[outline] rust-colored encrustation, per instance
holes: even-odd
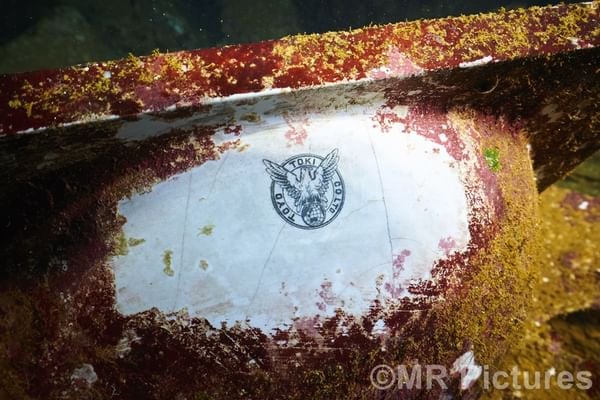
[[[296,36],[254,44],[124,59],[57,70],[0,76],[0,151],[2,267],[0,271],[0,398],[114,398],[261,399],[302,398],[439,398],[443,395],[477,396],[481,389],[452,375],[445,390],[379,390],[370,383],[370,372],[377,364],[427,363],[451,366],[461,355],[473,350],[478,364],[495,365],[518,332],[530,301],[531,259],[536,253],[537,190],[543,190],[600,147],[598,108],[600,101],[599,4],[593,2],[369,27],[346,32]],[[142,238],[126,237],[119,202],[180,174],[236,153],[251,152],[244,135],[259,135],[262,122],[276,115],[286,127],[285,137],[290,148],[303,145],[315,116],[369,109],[373,129],[379,134],[414,134],[448,155],[450,167],[469,170],[462,182],[468,207],[468,244],[464,251],[452,253],[453,239],[439,241],[446,256],[433,266],[430,278],[403,288],[413,297],[401,296],[399,287],[387,286],[395,301],[374,304],[360,317],[345,314],[343,307],[327,318],[299,319],[293,329],[271,333],[239,324],[215,326],[183,309],[168,314],[155,307],[132,315],[119,313],[112,260],[144,245]],[[317,295],[326,309],[331,287],[325,282]],[[401,269],[410,252],[396,253],[393,266]],[[165,279],[172,275],[170,251],[164,252]],[[197,236],[210,236],[214,227],[206,224]],[[372,334],[380,321],[385,324],[385,335]],[[201,260],[198,268],[209,269],[207,260]],[[228,251],[239,251],[234,240]]]

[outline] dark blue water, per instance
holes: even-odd
[[[171,51],[209,47],[271,39],[302,32],[312,33],[361,27],[373,23],[377,24],[424,18],[431,18],[495,10],[501,7],[512,8],[547,4],[547,0],[536,1],[526,0],[491,1],[477,0],[456,1],[408,0],[135,0],[0,0],[0,73],[59,67],[85,62],[122,58],[128,54],[145,55],[156,49]]]

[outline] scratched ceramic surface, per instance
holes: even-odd
[[[415,132],[407,131],[401,122],[384,129],[373,121],[379,103],[350,107],[343,112],[296,115],[264,113],[259,124],[247,124],[239,137],[242,144],[221,157],[158,184],[146,193],[137,194],[120,202],[119,211],[127,220],[123,230],[127,238],[144,239],[142,244],[131,247],[126,255],[113,258],[118,311],[129,315],[156,307],[166,313],[187,309],[190,315],[204,317],[215,326],[243,322],[266,331],[292,326],[298,319],[333,316],[338,307],[350,315],[362,315],[377,300],[396,299],[413,296],[404,289],[411,283],[429,280],[433,264],[452,253],[465,251],[469,240],[469,207],[465,192],[465,169],[449,155],[443,143],[448,140],[443,132],[439,132],[437,143]],[[344,201],[341,211],[328,223],[313,229],[302,229],[287,222],[276,210],[271,191],[272,177],[266,170],[263,159],[281,165],[292,156],[310,154],[322,159],[336,149],[339,157],[336,168],[344,183]],[[215,135],[215,142],[228,142],[232,134],[221,132]],[[400,117],[405,116],[408,108],[399,106],[392,110]],[[122,133],[127,136],[127,126]]]

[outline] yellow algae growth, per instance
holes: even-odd
[[[170,277],[174,275],[175,272],[172,267],[172,259],[173,251],[171,250],[165,250],[162,258],[164,266],[163,271],[166,275],[170,276]]]
[[[523,382],[523,370],[533,376],[534,372],[557,374],[564,370],[574,374],[587,370],[600,363],[600,313],[593,307],[600,300],[600,210],[590,209],[594,197],[581,195],[555,185],[546,190],[540,197],[540,208],[539,241],[542,249],[532,261],[537,271],[536,278],[531,287],[533,294],[532,301],[524,323],[524,328],[507,355],[497,369],[510,371],[515,366],[521,371],[518,382]],[[578,389],[564,390],[559,387],[554,376],[548,389],[538,390],[527,390],[510,388],[505,391],[486,392],[485,399],[500,399],[517,397],[523,399],[593,399],[595,391]]]

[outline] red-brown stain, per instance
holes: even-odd
[[[16,375],[7,389],[18,399],[20,388],[33,398],[159,398],[188,397],[270,399],[287,395],[291,398],[377,397],[367,381],[372,367],[383,362],[391,363],[417,356],[437,357],[440,347],[455,348],[454,338],[434,337],[444,322],[431,313],[440,294],[469,292],[468,280],[479,272],[468,261],[488,248],[505,218],[508,193],[502,193],[496,174],[489,170],[480,154],[474,180],[466,181],[470,240],[467,251],[450,253],[433,267],[433,280],[418,282],[405,288],[414,298],[397,297],[385,305],[376,299],[361,317],[348,316],[339,308],[333,316],[298,319],[291,328],[269,335],[254,328],[238,326],[211,326],[203,319],[180,315],[168,316],[154,309],[125,318],[115,310],[114,278],[108,260],[118,249],[114,239],[125,222],[117,213],[117,202],[125,196],[219,156],[240,144],[236,124],[179,129],[139,142],[125,143],[115,137],[122,121],[66,127],[29,135],[14,135],[19,131],[112,114],[130,118],[145,109],[168,121],[206,110],[203,99],[275,88],[296,87],[364,78],[376,68],[388,67],[397,75],[423,69],[429,74],[385,83],[386,107],[376,120],[384,125],[400,122],[445,148],[455,160],[464,160],[463,144],[448,120],[448,110],[467,108],[475,111],[473,135],[482,140],[501,131],[508,142],[527,134],[532,141],[537,165],[555,167],[556,173],[542,175],[541,188],[570,166],[553,159],[565,149],[579,146],[571,163],[586,156],[598,145],[590,117],[594,111],[593,96],[593,74],[582,74],[597,67],[597,49],[581,50],[575,54],[556,55],[571,49],[562,36],[535,35],[546,27],[560,27],[565,16],[585,6],[560,6],[524,14],[518,12],[375,27],[312,39],[301,38],[120,61],[54,71],[44,71],[0,77],[0,133],[17,161],[1,173],[10,184],[1,199],[7,211],[1,225],[3,267],[0,286],[12,302],[2,309],[2,327],[10,326],[5,363]],[[68,153],[86,140],[98,147],[66,157],[64,165],[38,173],[26,149],[63,149]],[[596,46],[597,6],[576,23],[580,44]],[[469,71],[449,71],[461,62],[472,61],[472,51],[511,61]],[[92,365],[99,379],[89,388],[71,384],[71,373],[83,363]],[[513,31],[493,29],[520,24],[529,34],[521,50],[504,51],[501,45],[513,41]],[[539,113],[545,102],[556,103],[567,117],[551,122]],[[224,128],[233,134],[231,141],[216,147],[210,135]],[[486,214],[475,186],[482,186],[495,223],[477,217]],[[397,105],[409,105],[409,112],[404,121],[386,113]],[[332,299],[331,286],[325,281],[318,296],[325,304]],[[384,319],[387,330],[386,337],[371,334],[374,324]],[[564,135],[543,135],[545,126],[556,132],[571,132],[572,143],[564,144]],[[471,31],[482,32],[479,42],[460,42]],[[515,60],[518,55],[554,55],[549,59]],[[331,48],[353,48],[342,61]],[[501,79],[491,97],[484,89],[500,75]],[[578,207],[583,198],[566,198],[563,206]],[[409,254],[400,254],[392,261],[398,271]],[[192,103],[165,113],[165,106]],[[439,398],[439,393],[420,393],[421,398]],[[128,341],[129,351],[117,351],[123,340]],[[532,182],[514,182],[517,187],[529,188]],[[15,323],[23,315],[31,316],[29,322]],[[440,142],[441,131],[449,140]]]

